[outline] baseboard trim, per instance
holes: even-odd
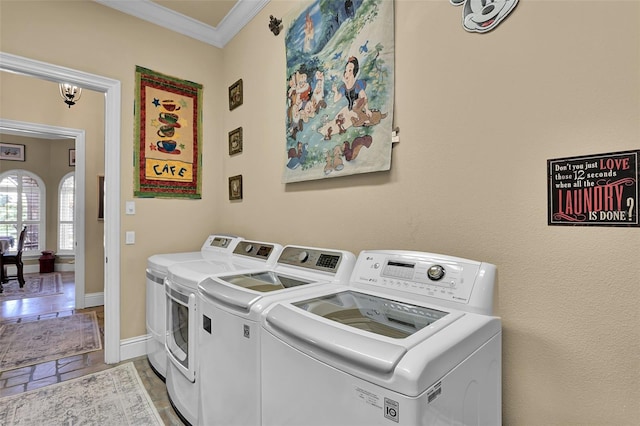
[[[86,294],[84,299],[85,303],[85,308],[100,306],[104,306],[104,292],[97,292],[99,293],[94,293]]]
[[[152,337],[148,334],[144,335],[126,339],[120,340],[120,360],[123,361],[130,359],[136,358],[147,354],[146,345],[147,340]]]

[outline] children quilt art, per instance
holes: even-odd
[[[304,3],[287,17],[283,18],[286,48],[286,141],[283,179],[285,183],[336,177],[390,169],[391,155],[394,87],[394,2],[387,0],[317,0]]]

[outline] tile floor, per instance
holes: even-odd
[[[0,397],[12,395],[111,368],[116,365],[104,364],[104,352],[101,350],[8,371],[0,373]],[[75,312],[74,307],[75,294],[73,281],[74,277],[72,272],[63,272],[62,276],[64,287],[64,294],[26,299],[0,302],[0,322],[20,322],[22,317],[32,317],[38,314],[42,320],[48,317],[70,315]],[[145,356],[123,362],[133,362],[144,385],[165,424],[169,426],[182,426],[183,424],[171,406],[167,394],[164,382],[153,372]],[[96,311],[101,334],[104,343],[104,310],[101,306],[76,311],[79,312]]]

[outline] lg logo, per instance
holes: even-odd
[[[386,398],[384,400],[384,417],[393,421],[397,423],[399,422],[399,402]]]

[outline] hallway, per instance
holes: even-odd
[[[9,396],[111,368],[115,366],[104,363],[104,349],[12,370],[0,372],[0,397]],[[62,316],[67,316],[77,312],[96,311],[101,338],[104,345],[104,307],[100,306],[79,310],[74,309],[75,292],[73,272],[62,272],[63,294],[14,300],[0,301],[0,327],[5,324],[40,320]],[[150,368],[146,357],[142,356],[125,362],[133,361],[144,385],[165,424],[172,426],[179,426],[183,424],[176,415],[169,403],[165,385]],[[39,274],[27,274],[33,276]]]

